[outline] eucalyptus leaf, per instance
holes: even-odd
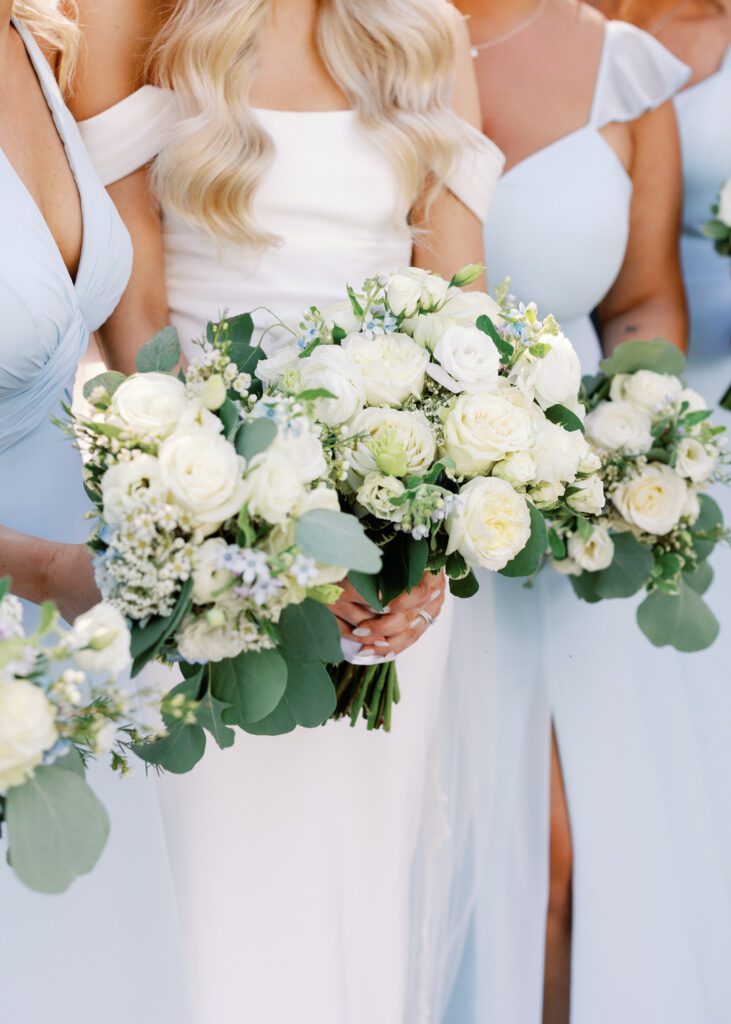
[[[719,633],[719,623],[710,609],[696,591],[681,578],[678,595],[673,595],[657,590],[648,595],[637,610],[637,620],[641,629],[655,646],[671,646],[679,651],[689,653],[705,649],[712,645]]]
[[[205,733],[198,725],[192,725],[179,721],[170,727],[167,733],[159,738],[148,742],[132,745],[133,750],[141,760],[159,767],[174,774],[183,774],[193,769],[203,756],[206,744]]]
[[[133,625],[131,632],[131,651],[133,658],[132,676],[138,675],[142,668],[154,658],[167,640],[177,629],[190,608],[192,602],[193,578],[184,583],[175,608],[172,614],[168,618],[154,617],[143,627],[137,624]]]
[[[76,774],[85,777],[85,767],[81,755],[76,747],[73,747],[63,756],[57,759],[54,763],[54,767],[61,768],[65,770],[72,771]]]
[[[230,706],[215,698],[211,692],[207,692],[201,699],[195,713],[196,723],[211,734],[220,749],[225,749],[233,745],[235,740],[235,732],[224,723],[222,714]]]
[[[228,398],[227,398],[218,410],[218,415],[223,425],[223,432],[226,439],[232,441],[237,431],[240,420],[240,411],[238,403]]]
[[[620,373],[633,373],[641,369],[651,370],[658,373],[680,376],[684,373],[686,360],[681,351],[669,342],[662,339],[648,341],[627,341],[618,345],[611,357],[600,362],[601,371],[608,375],[614,375]]]
[[[211,691],[218,700],[230,706],[222,714],[224,724],[245,726],[262,720],[277,707],[286,688],[287,678],[287,667],[283,657],[275,650],[242,653],[235,658],[211,664]]]
[[[326,509],[316,509],[306,513],[298,519],[295,528],[295,542],[304,554],[325,565],[341,566],[367,573],[377,573],[381,567],[381,550],[368,539],[362,526],[354,516],[343,512]]]
[[[320,664],[300,662],[287,658],[287,687],[280,703],[272,714],[260,722],[245,727],[245,731],[258,735],[279,735],[286,732],[290,732],[297,726],[308,728],[314,728],[323,724],[331,717],[336,707],[336,698],[334,685],[326,669]]]
[[[701,562],[693,572],[688,572],[684,573],[684,578],[687,584],[701,596],[708,590],[712,583],[714,578],[714,570],[708,562]]]
[[[553,423],[561,426],[566,430],[570,432],[579,432],[584,433],[584,426],[578,415],[561,404],[556,404],[545,410],[545,415],[548,420]]]
[[[414,540],[413,538],[409,538],[407,549],[408,581],[408,590],[415,588],[421,581],[426,570],[427,561],[429,553],[429,544],[426,539]]]
[[[408,577],[407,541],[404,534],[399,533],[383,548],[383,566],[380,577],[381,602],[386,606],[394,599],[406,591],[408,584]]]
[[[450,592],[455,596],[461,598],[469,598],[475,595],[479,590],[479,583],[474,572],[470,569],[466,575],[458,579],[450,578],[449,583]]]
[[[255,456],[265,451],[276,438],[278,430],[276,423],[268,418],[262,417],[242,423],[237,433],[235,444],[237,452],[249,462]]]
[[[339,630],[334,616],[328,607],[308,598],[300,604],[288,606],[282,613],[279,622],[279,631],[282,649],[286,657],[299,662],[339,663],[342,659]]]
[[[526,545],[518,555],[501,570],[501,574],[508,577],[522,577],[534,575],[540,567],[549,545],[547,528],[544,516],[533,504],[529,503],[529,507],[531,522],[531,533]]]
[[[106,844],[110,827],[107,812],[82,776],[75,771],[54,765],[37,768],[33,777],[22,785],[10,789],[5,799],[5,813],[9,842],[9,861],[18,878],[30,888],[43,893],[62,893],[79,876],[90,872],[96,864]]]
[[[83,395],[85,399],[89,400],[96,389],[101,387],[111,397],[117,389],[126,379],[125,375],[116,371],[106,371],[86,381],[83,387]]]
[[[698,518],[691,528],[691,532],[693,536],[693,546],[697,556],[700,561],[707,559],[712,552],[717,542],[716,540],[703,537],[698,534],[711,533],[724,524],[723,514],[718,504],[708,495],[702,493],[699,497],[701,510]]]
[[[598,603],[601,599],[597,591],[597,573],[582,572],[580,576],[570,576],[570,582],[577,596],[588,603]]]
[[[375,612],[383,612],[383,607],[379,593],[378,580],[378,576],[358,572],[353,570],[348,575],[348,579],[357,592],[368,604]]]
[[[168,326],[159,332],[138,351],[136,359],[137,370],[142,373],[151,372],[171,373],[175,368],[180,360],[181,354],[178,332],[174,327]]]
[[[654,561],[652,552],[645,547],[630,533],[623,533],[613,536],[614,556],[611,565],[606,569],[593,574],[596,578],[596,595],[603,599],[627,598],[640,591],[647,584],[653,569]]]

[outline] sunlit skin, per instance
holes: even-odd
[[[70,103],[78,120],[97,115],[145,83],[147,45],[162,25],[169,7],[151,5],[148,0],[82,0],[80,13],[85,32],[85,50],[81,68]],[[132,234],[135,250],[135,265],[129,289],[100,337],[106,364],[124,372],[132,372],[139,339],[149,337],[168,322],[160,214],[149,192],[146,168],[112,185],[109,191]],[[260,46],[260,58],[250,97],[253,106],[294,111],[320,111],[346,109],[350,104],[328,72],[316,46],[317,0],[274,0]],[[353,628],[369,631],[353,638],[365,643],[363,653],[384,655],[402,652],[422,635],[429,625],[418,613],[421,608],[436,618],[444,599],[444,576],[427,576],[419,587],[392,602],[390,613],[376,617],[349,584],[335,610],[343,636],[352,637]],[[417,209],[412,220],[419,230],[412,263],[450,276],[456,268],[483,258],[480,222],[453,196],[446,191],[432,204],[427,222]],[[456,111],[478,128],[480,124],[479,102],[469,51],[469,39],[461,20],[455,17],[456,44],[460,54],[454,101]],[[485,287],[485,280],[478,280],[472,287]]]

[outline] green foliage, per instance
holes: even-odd
[[[409,536],[406,549],[408,577],[407,590],[411,590],[420,583],[426,571],[427,561],[429,553],[429,542],[425,539],[415,540]]]
[[[405,534],[399,533],[383,548],[383,566],[380,577],[381,600],[385,606],[407,590],[409,578],[408,561],[407,551],[408,540]]]
[[[379,590],[379,581],[377,575],[366,574],[355,571],[351,571],[348,576],[349,581],[358,593],[368,604],[375,612],[382,612],[383,606],[380,599]]]
[[[323,724],[331,717],[336,707],[336,699],[334,686],[329,674],[323,665],[311,662],[303,663],[287,658],[287,684],[285,692],[276,709],[268,716],[259,722],[244,727],[245,731],[258,735],[280,735],[291,731],[298,725],[305,728],[314,728]]]
[[[490,317],[486,315],[482,315],[477,319],[476,324],[477,329],[489,336],[495,345],[500,356],[500,360],[503,365],[509,364],[515,352],[514,346],[501,337]]]
[[[289,606],[282,612],[279,623],[279,633],[283,652],[285,656],[299,662],[318,662],[337,663],[342,659],[340,641],[340,633],[334,616],[328,607],[308,598],[303,603]]]
[[[714,533],[723,526],[723,514],[717,503],[709,495],[701,494],[700,499],[701,510],[698,518],[691,528],[691,533],[693,537],[693,547],[699,561],[705,561],[712,552],[717,542]]]
[[[0,602],[9,593],[11,585],[11,580],[10,576],[6,576],[0,577]]]
[[[111,397],[117,389],[126,379],[125,375],[116,371],[107,371],[97,375],[86,382],[83,387],[83,394],[85,399],[90,400],[92,394],[98,388],[103,388],[106,393]]]
[[[159,738],[145,743],[132,745],[132,750],[144,761],[174,774],[185,774],[194,768],[205,752],[206,740],[204,731],[200,726],[178,721],[169,727],[168,732]]]
[[[306,389],[298,393],[295,397],[296,401],[311,402],[320,399],[332,399],[336,397],[332,392],[324,388],[313,388],[311,389]]]
[[[566,558],[568,553],[566,544],[564,540],[556,530],[552,526],[548,531],[548,540],[551,552],[554,558],[558,560],[562,560]]]
[[[195,713],[197,725],[206,730],[213,738],[221,750],[233,746],[235,739],[235,732],[225,724],[222,716],[229,706],[219,700],[209,691],[201,698]]]
[[[173,326],[168,326],[159,332],[138,351],[136,359],[137,370],[142,373],[151,372],[172,373],[180,360],[181,354],[180,345],[177,331]]]
[[[637,610],[637,620],[641,629],[655,646],[672,646],[678,651],[690,653],[705,649],[713,644],[719,632],[719,623],[700,595],[681,578],[678,594],[672,594],[657,590],[648,595]]]
[[[379,548],[368,539],[363,528],[354,516],[334,510],[318,509],[306,513],[297,520],[295,531],[295,542],[304,554],[324,564],[340,566],[366,573],[377,573],[381,566],[381,553]]]
[[[58,765],[37,768],[35,775],[24,784],[10,789],[5,799],[5,812],[9,841],[9,861],[19,879],[30,888],[43,893],[62,893],[77,877],[92,871],[106,844],[110,828],[108,814],[81,774]]]
[[[467,574],[457,579],[449,577],[449,587],[452,594],[457,597],[462,598],[469,598],[475,595],[479,589],[479,583],[474,572],[470,569]]]
[[[235,444],[237,452],[248,461],[268,448],[276,438],[278,429],[276,423],[272,420],[263,417],[243,423],[237,432]]]
[[[619,344],[611,357],[600,362],[601,371],[608,375],[614,375],[620,373],[632,373],[641,369],[651,370],[658,373],[682,376],[685,369],[685,358],[678,348],[662,338],[649,341],[630,341]]]
[[[574,432],[579,431],[584,434],[584,426],[578,415],[561,404],[556,404],[545,410],[546,418],[553,423],[561,426],[569,432]]]
[[[528,542],[521,552],[501,570],[501,574],[508,577],[522,577],[534,575],[540,567],[544,556],[549,546],[547,526],[543,514],[533,505],[529,503],[531,523],[531,532]]]
[[[652,552],[645,547],[630,533],[624,533],[613,536],[615,552],[612,563],[608,568],[592,575],[596,577],[596,595],[602,599],[627,598],[640,591],[647,583],[652,573],[654,562]]]
[[[159,652],[167,640],[178,628],[190,608],[192,601],[193,580],[189,579],[184,583],[173,613],[166,618],[158,617],[151,618],[144,627],[134,623],[131,632],[131,651],[133,658],[132,676],[136,676]]]
[[[687,584],[701,596],[708,590],[712,583],[714,578],[714,572],[711,566],[708,562],[701,562],[694,571],[684,573],[684,578]]]
[[[211,691],[218,700],[230,706],[222,714],[225,724],[245,726],[262,720],[275,709],[285,691],[287,682],[287,665],[281,654],[273,649],[259,652],[242,653],[235,658],[211,664]]]

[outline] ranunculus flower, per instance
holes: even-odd
[[[45,753],[53,747],[58,738],[53,707],[41,688],[24,679],[0,679],[0,793],[5,793],[11,788],[25,782],[41,762]]]
[[[82,670],[90,672],[107,672],[116,674],[123,671],[131,664],[130,641],[129,629],[124,618],[118,610],[109,604],[101,602],[75,620],[68,638],[74,659]]]
[[[607,530],[600,526],[594,526],[590,538],[584,540],[579,533],[572,535],[568,542],[568,548],[569,558],[582,569],[588,572],[595,572],[603,570],[610,566],[614,557],[614,544]]]
[[[695,483],[704,483],[709,479],[715,468],[718,460],[717,453],[703,445],[698,439],[686,437],[679,443],[677,452],[676,469],[677,473]]]
[[[494,462],[502,460],[507,454],[526,450],[532,447],[534,433],[530,414],[501,394],[463,394],[458,397],[446,416],[442,452],[456,463],[454,473],[457,477],[475,476],[488,471]]]
[[[245,461],[224,437],[200,430],[179,431],[162,443],[158,454],[161,478],[173,501],[188,512],[196,525],[208,533],[213,532],[227,519],[238,513],[244,501],[245,493],[243,474],[246,465]]]
[[[662,536],[670,532],[679,522],[687,502],[688,488],[684,480],[669,466],[659,463],[648,463],[635,477],[620,484],[612,494],[613,504],[628,523],[649,534]]]
[[[652,422],[650,415],[647,411],[626,400],[601,402],[586,418],[585,425],[587,438],[597,447],[606,452],[624,452],[630,455],[642,454],[650,450],[654,441],[651,434]]]
[[[436,445],[432,428],[423,413],[395,410],[388,408],[365,408],[350,424],[353,435],[365,435],[356,444],[351,454],[351,463],[354,470],[363,479],[371,472],[378,470],[387,475],[402,477],[408,474],[423,475],[428,471],[435,459]]]
[[[160,440],[170,435],[177,426],[185,408],[192,401],[187,397],[184,384],[173,375],[151,372],[134,374],[119,386],[112,397],[110,409],[107,419],[109,423],[120,427],[136,436],[148,437]]]
[[[531,531],[529,507],[525,498],[513,489],[509,483],[494,477],[478,477],[463,486],[460,491],[460,499],[454,510],[447,518],[446,527],[449,534],[448,553],[458,551],[469,565],[496,571],[503,569],[527,544]]]
[[[533,355],[527,350],[522,354],[511,369],[509,379],[526,397],[536,401],[545,410],[556,404],[571,405],[576,399],[581,384],[581,365],[571,342],[562,334],[554,335],[546,333],[541,336],[539,341],[550,349],[543,357]]]
[[[391,499],[402,496],[405,491],[405,486],[398,478],[381,474],[373,471],[366,476],[356,495],[358,502],[365,510],[379,519],[394,522],[398,522],[403,518],[404,512],[403,506],[394,505]]]
[[[447,328],[437,342],[433,353],[436,361],[429,364],[426,370],[432,378],[453,393],[490,393],[496,389],[500,365],[499,354],[491,339],[475,327],[455,324]]]
[[[359,334],[349,336],[342,344],[350,359],[361,370],[366,402],[372,406],[386,405],[397,407],[401,405],[411,396],[420,397],[423,390],[426,368],[429,361],[428,353],[405,334],[395,332],[370,338]]]
[[[346,350],[337,345],[319,345],[308,358],[300,361],[299,368],[302,389],[325,389],[336,397],[329,399],[318,399],[315,404],[315,414],[318,420],[330,426],[338,426],[353,418],[365,405],[365,394],[362,377],[359,368],[350,358]]]

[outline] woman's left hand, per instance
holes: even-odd
[[[444,602],[446,581],[444,572],[437,574],[427,572],[419,584],[408,593],[404,593],[390,603],[387,612],[376,614],[370,613],[370,617],[363,617],[354,628],[340,620],[341,633],[345,638],[362,644],[358,657],[385,657],[401,653],[417,641],[436,619],[441,611]]]

